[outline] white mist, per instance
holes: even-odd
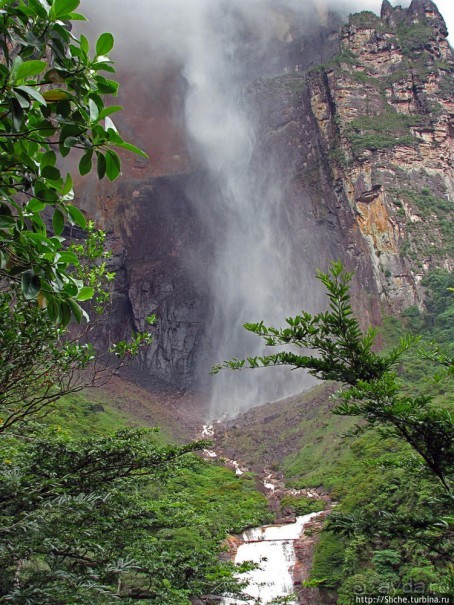
[[[186,97],[186,122],[193,151],[212,186],[192,193],[193,203],[197,205],[201,216],[215,214],[216,218],[208,223],[217,230],[210,279],[213,314],[208,331],[214,353],[213,363],[235,357],[251,356],[263,353],[263,346],[259,338],[245,332],[243,323],[263,320],[272,324],[282,324],[285,317],[298,311],[303,304],[300,287],[306,273],[303,266],[297,275],[292,272],[291,246],[281,222],[285,174],[278,161],[262,163],[257,142],[258,118],[247,87],[260,73],[260,67],[266,60],[267,46],[254,22],[237,10],[234,2],[215,2],[192,24],[200,30],[194,32],[194,43],[189,46],[183,73],[188,85]],[[263,372],[223,372],[213,378],[210,417],[232,416],[257,404],[283,397],[302,390],[302,374],[290,377],[289,370],[275,370]],[[254,48],[255,58],[248,54],[248,42],[251,38],[258,41],[259,49]],[[273,33],[269,23],[266,35],[272,37]],[[286,30],[279,21],[280,30]]]

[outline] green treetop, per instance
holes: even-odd
[[[88,174],[95,162],[98,176],[114,180],[120,173],[120,160],[113,147],[121,147],[145,156],[143,152],[121,138],[110,116],[122,107],[105,105],[104,97],[117,94],[118,83],[101,74],[115,72],[109,57],[114,42],[111,33],[101,34],[92,52],[85,36],[76,37],[71,30],[71,21],[86,19],[76,12],[80,0],[21,0],[10,2],[3,0],[0,4],[0,273],[20,283],[25,299],[36,299],[40,307],[47,308],[52,318],[66,324],[73,315],[79,322],[82,315],[79,303],[93,296],[93,289],[75,277],[70,269],[79,263],[78,255],[67,250],[62,235],[66,223],[85,229],[86,222],[82,213],[73,203],[74,194],[72,176],[61,171],[62,159],[75,149],[80,153],[79,171],[81,175]]]

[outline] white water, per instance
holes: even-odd
[[[258,568],[240,576],[241,580],[248,580],[249,584],[245,591],[246,600],[239,600],[235,598],[226,597],[222,599],[221,605],[257,605],[271,605],[278,597],[292,595],[294,591],[292,575],[292,571],[296,561],[294,543],[301,535],[304,527],[317,513],[313,513],[297,518],[296,523],[279,526],[266,526],[249,530],[243,533],[244,544],[239,547],[235,560],[237,564],[249,561],[258,564]],[[294,601],[288,605],[296,605],[297,601]]]
[[[208,331],[213,344],[214,361],[263,354],[263,345],[259,338],[246,333],[242,327],[243,323],[263,320],[269,324],[281,325],[285,317],[299,312],[302,301],[299,288],[308,278],[304,261],[296,268],[292,263],[290,229],[283,224],[286,181],[285,171],[277,159],[263,158],[258,141],[259,130],[257,110],[245,88],[261,74],[263,59],[268,51],[258,20],[261,11],[271,10],[265,3],[257,5],[258,14],[243,13],[236,2],[212,2],[192,23],[194,40],[186,59],[183,73],[188,86],[185,101],[186,123],[193,151],[208,176],[209,185],[203,185],[196,191],[191,191],[192,200],[209,228],[217,232],[210,279],[212,303],[212,317]],[[256,372],[222,373],[213,378],[210,416],[217,419],[223,414],[233,416],[255,405],[287,396],[301,391],[303,375],[292,375],[286,370],[272,370],[260,375]],[[279,38],[278,23],[270,20],[266,36]],[[289,15],[282,11],[279,27],[284,27],[284,35],[290,35],[290,24],[285,22]],[[249,45],[252,38],[263,51]]]

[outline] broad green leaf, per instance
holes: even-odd
[[[30,300],[36,298],[41,288],[41,282],[39,277],[31,270],[27,270],[22,274],[21,281],[21,287],[25,298]]]
[[[18,88],[14,88],[16,89],[13,89],[13,93],[22,108],[27,110],[30,108],[31,102],[28,96],[25,96],[18,91]]]
[[[81,175],[85,175],[89,173],[91,171],[92,167],[92,162],[93,150],[89,149],[82,157],[79,163],[79,171]]]
[[[46,19],[49,13],[50,7],[47,3],[48,2],[44,2],[41,0],[29,0],[30,7],[31,5],[32,7],[32,17],[33,15],[33,11],[35,11],[38,16],[42,18]],[[7,0],[8,2],[11,0]]]
[[[34,127],[38,129],[41,136],[48,137],[52,136],[56,131],[56,127],[53,126],[50,121],[46,120],[39,120],[34,123]]]
[[[103,77],[98,77],[98,87],[101,94],[109,94],[116,95],[119,88],[119,84],[113,80],[109,80]]]
[[[61,141],[69,137],[79,137],[85,130],[81,125],[72,123],[71,124],[67,124],[62,128],[61,133]],[[64,104],[66,105],[66,102],[62,103],[59,103],[58,106],[59,107]]]
[[[35,100],[42,105],[46,106],[46,102],[43,96],[36,90],[29,86],[21,85],[16,87],[18,89],[27,94]]]
[[[90,122],[96,122],[98,119],[99,114],[99,110],[97,104],[90,98],[88,102],[89,106],[90,118]]]
[[[46,207],[46,203],[41,201],[34,198],[32,198],[28,203],[26,207],[28,211],[33,212],[41,212]]]
[[[71,98],[71,95],[66,91],[61,89],[52,89],[44,92],[42,96],[47,102],[52,103]]]
[[[21,237],[27,240],[32,240],[38,250],[42,251],[46,251],[50,249],[57,250],[53,242],[52,243],[52,238],[47,238],[45,234],[38,233],[29,231],[24,231],[26,232],[22,232]]]
[[[62,301],[60,304],[61,320],[61,324],[66,327],[69,323],[71,319],[71,308],[66,301]]]
[[[108,106],[103,108],[101,112],[99,114],[99,119],[103,119],[108,116],[114,113],[122,110],[124,108],[121,106]]]
[[[86,286],[81,288],[77,296],[77,300],[81,302],[86,301],[92,298],[94,294],[94,289],[95,288]]]
[[[63,197],[64,196],[68,194],[72,191],[73,187],[73,183],[71,175],[68,173],[66,178],[62,192]]]
[[[103,33],[99,38],[96,44],[96,56],[107,55],[113,47],[114,43],[114,39],[111,33]]]
[[[98,71],[106,71],[108,72],[115,73],[115,71],[114,67],[110,64],[112,62],[101,62],[93,65],[94,68]],[[104,93],[103,91],[103,94],[111,94],[113,93]],[[119,86],[117,84],[117,91]],[[100,86],[99,88],[102,93]],[[113,94],[116,95],[116,92]]]
[[[106,161],[105,157],[101,152],[97,152],[97,169],[98,177],[101,181],[105,175],[106,171]]]
[[[84,216],[80,210],[76,207],[68,204],[67,207],[67,211],[69,215],[70,219],[72,219],[76,225],[83,229],[87,228],[86,227],[86,220]]]
[[[45,223],[37,212],[36,212],[32,215],[31,220],[35,231],[44,235],[47,233],[47,229]]]
[[[121,163],[119,158],[117,154],[112,150],[108,150],[105,155],[106,161],[106,173],[110,181],[112,181],[116,179],[120,173],[121,169]]]
[[[61,143],[60,142],[59,149],[60,154],[62,157],[66,157],[70,152],[71,148],[63,146],[65,145]]]
[[[47,303],[47,310],[49,317],[52,321],[56,323],[59,322],[61,316],[60,313],[60,306],[54,297],[52,297]]]
[[[4,215],[0,215],[0,229],[10,228],[11,227],[15,225],[16,221],[13,217]]]
[[[146,153],[137,147],[129,143],[125,142],[120,143],[116,142],[115,141],[115,146],[125,149],[134,153],[144,158],[148,159],[149,157]]]
[[[55,235],[59,235],[63,232],[65,220],[63,213],[57,208],[56,208],[54,212],[52,222]]]
[[[40,73],[47,67],[47,63],[43,61],[35,60],[26,61],[17,66],[14,74],[15,80],[20,80],[32,77]]]
[[[74,145],[79,145],[82,143],[81,142],[80,138],[71,136],[68,136],[64,141],[63,146],[66,148],[70,148],[76,146]]]
[[[50,150],[43,154],[44,155],[41,157],[40,164],[43,169],[46,166],[55,166],[56,162],[56,155],[54,151]]]
[[[66,250],[61,252],[60,251],[60,255],[59,262],[64,262],[68,264],[80,265],[79,260],[76,254],[72,252]]]
[[[65,17],[69,20],[76,21],[88,21],[88,19],[83,15],[79,13],[70,13]]]
[[[89,42],[87,38],[82,34],[80,37],[80,47],[87,56],[89,52]]]
[[[60,19],[65,16],[73,12],[80,4],[80,0],[55,0],[51,10],[51,16],[55,19]]]
[[[70,296],[76,296],[79,289],[76,284],[75,284],[72,282],[68,282],[64,287],[64,292]]]
[[[69,300],[68,298],[68,303],[71,309],[73,315],[78,324],[79,323],[80,323],[84,312],[83,311],[79,304],[74,300],[70,298]]]
[[[42,169],[41,174],[44,178],[54,181],[56,181],[60,180],[61,176],[59,169],[55,167],[50,165],[47,165]]]
[[[22,124],[24,117],[24,112],[19,102],[16,98],[10,98],[10,108],[12,115],[13,127],[15,131],[21,131]]]

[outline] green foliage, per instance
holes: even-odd
[[[340,582],[342,578],[342,567],[344,551],[344,545],[330,532],[323,532],[320,537],[317,549],[314,556],[311,572],[311,579],[317,579],[324,586],[328,588],[335,588]]]
[[[335,65],[340,66],[343,64],[352,65],[356,65],[358,61],[358,57],[351,50],[347,48],[343,48],[340,53],[336,54],[331,60],[328,65]]]
[[[403,22],[397,26],[397,37],[403,54],[409,57],[414,57],[415,53],[423,52],[431,40],[434,39],[434,30],[432,26],[426,23],[419,22],[410,24]]]
[[[334,561],[328,572],[326,568],[313,572],[311,577],[317,580],[325,580],[331,588],[339,588],[338,595],[351,595],[355,584],[351,578],[373,566],[370,570],[375,572],[385,561],[380,559],[380,555],[372,562],[375,553],[387,550],[395,552],[401,561],[386,572],[397,574],[391,583],[392,587],[386,594],[391,594],[394,586],[402,585],[409,571],[425,560],[439,582],[444,584],[450,559],[449,553],[452,548],[452,539],[446,521],[452,507],[451,502],[433,482],[418,473],[419,466],[410,449],[393,439],[385,439],[376,431],[355,435],[351,433],[348,440],[348,447],[337,445],[325,450],[317,473],[305,467],[305,448],[298,454],[287,460],[284,467],[286,476],[292,485],[323,485],[340,503],[329,516],[330,541],[337,542],[344,548],[342,558]],[[326,442],[335,442],[336,436],[335,427],[326,427]],[[425,575],[413,575],[413,582],[424,582]],[[383,570],[379,569],[383,581]]]
[[[375,28],[381,24],[380,18],[372,11],[365,10],[349,15],[349,24],[352,25],[361,26],[359,27]]]
[[[396,190],[396,194],[400,199],[410,205],[412,211],[423,219],[419,221],[406,221],[406,228],[411,238],[411,247],[406,239],[401,247],[401,252],[416,261],[430,258],[435,265],[434,260],[438,261],[454,254],[454,230],[453,226],[454,214],[451,202],[447,199],[435,196],[427,189],[420,191],[409,189]]]
[[[396,146],[415,146],[417,140],[411,135],[406,135],[398,137],[394,136],[390,133],[379,133],[369,132],[361,133],[353,132],[349,137],[354,152],[359,153],[364,150],[369,150],[374,151],[392,148]]]
[[[339,429],[327,420],[315,431],[310,418],[302,421],[311,423],[300,452],[291,455],[284,462],[285,475],[296,488],[322,485],[341,503],[328,517],[327,533],[323,533],[315,555],[312,580],[329,590],[337,590],[339,603],[353,604],[359,585],[364,594],[377,594],[379,588],[387,594],[405,595],[404,579],[420,582],[427,580],[426,593],[435,586],[441,592],[449,592],[449,566],[452,547],[452,500],[451,489],[454,453],[449,397],[453,363],[449,353],[415,338],[398,339],[403,330],[396,318],[388,322],[392,341],[383,353],[377,354],[372,350],[374,333],[362,334],[349,306],[348,276],[336,262],[330,272],[319,276],[327,288],[330,304],[328,313],[313,316],[304,312],[296,318],[288,318],[286,327],[280,330],[259,324],[247,324],[245,328],[262,336],[267,345],[290,344],[313,349],[318,356],[281,354],[227,362],[217,367],[252,368],[284,363],[296,368],[305,368],[323,378],[334,378],[350,386],[338,394],[342,402],[334,411],[349,420],[355,416],[360,422],[349,431],[350,449],[342,448],[338,437]],[[428,315],[418,318],[414,310],[408,314],[431,331],[452,304],[451,282],[446,274],[437,272],[426,284],[435,290],[428,295]],[[361,377],[363,360],[368,358],[371,373],[366,380]],[[416,360],[422,369],[417,386],[412,382]],[[430,313],[434,314],[434,325],[429,321]]]
[[[67,323],[64,314],[70,312],[65,305],[58,305],[53,301],[48,302],[47,312],[27,296],[17,282],[13,281],[0,295],[0,434],[10,429],[13,425],[41,417],[47,413],[50,405],[66,394],[77,392],[85,386],[95,386],[106,381],[110,375],[150,343],[152,338],[150,333],[134,333],[129,341],[121,341],[112,345],[111,351],[118,359],[114,362],[107,352],[96,354],[96,364],[94,347],[87,340],[87,328],[68,334],[62,325]],[[86,238],[80,242],[74,242],[62,253],[69,262],[75,262],[71,274],[74,282],[89,284],[80,288],[77,295],[78,299],[91,297],[95,314],[102,315],[110,303],[109,285],[115,275],[108,271],[106,261],[109,255],[105,250],[105,233],[97,231],[89,223]],[[79,319],[87,313],[75,301],[69,300],[68,305]],[[155,317],[151,316],[148,321],[153,323]]]
[[[245,329],[262,337],[268,346],[287,344],[316,351],[317,356],[299,355],[291,350],[270,355],[226,362],[213,368],[213,374],[223,368],[240,369],[245,367],[254,368],[281,365],[307,369],[309,373],[325,380],[335,380],[350,386],[340,394],[341,402],[333,411],[338,415],[359,417],[370,427],[380,427],[387,435],[401,439],[412,447],[421,457],[425,465],[440,481],[449,494],[454,471],[454,437],[453,424],[449,411],[432,406],[432,397],[428,395],[410,396],[402,392],[396,376],[392,369],[400,359],[416,342],[414,337],[406,337],[388,353],[379,355],[372,350],[376,331],[369,329],[364,335],[351,309],[349,290],[350,274],[345,272],[340,262],[334,262],[328,274],[319,273],[318,277],[325,286],[329,300],[329,311],[315,315],[304,312],[300,315],[286,320],[288,327],[281,329],[266,326],[262,323],[245,325]]]
[[[223,567],[218,561],[214,541],[206,543],[199,540],[184,554],[184,544],[173,543],[174,553],[168,553],[169,542],[165,537],[165,527],[175,526],[176,518],[169,504],[163,517],[163,502],[156,503],[149,498],[149,488],[157,481],[163,487],[169,476],[179,473],[178,469],[197,462],[187,454],[205,444],[195,443],[185,446],[155,446],[153,430],[124,430],[107,437],[74,440],[69,437],[34,428],[32,441],[26,432],[19,438],[1,440],[1,495],[0,596],[12,603],[107,604],[118,597],[130,604],[140,597],[151,603],[188,604],[189,593],[212,587],[208,575]],[[232,575],[226,574],[226,584]]]
[[[350,141],[354,152],[357,153],[365,149],[376,150],[390,148],[399,145],[407,145],[414,146],[417,140],[411,132],[410,127],[422,124],[426,118],[418,115],[405,115],[388,108],[388,110],[380,114],[373,116],[362,116],[352,120],[345,134]]]
[[[240,477],[235,476],[232,471],[215,463],[199,465],[195,474],[191,469],[184,470],[169,482],[168,487],[178,500],[184,501],[191,510],[204,515],[206,521],[201,520],[201,525],[197,528],[197,532],[203,531],[201,526],[205,523],[206,527],[217,528],[219,538],[224,539],[227,533],[239,533],[247,527],[253,527],[264,523],[273,521],[273,516],[267,505],[267,501],[256,489],[254,476],[246,474]]]
[[[426,327],[437,341],[451,345],[454,341],[454,299],[452,287],[454,289],[454,277],[452,273],[442,269],[437,269],[425,276],[422,281],[422,285],[427,288],[427,294],[425,302],[426,312],[424,315],[424,320]]]
[[[326,506],[325,502],[322,500],[301,496],[292,496],[290,495],[283,498],[280,503],[281,509],[285,511],[287,510],[298,515],[304,515],[325,510]]]
[[[372,595],[378,586],[371,581],[380,577],[381,590],[388,594],[402,594],[399,590],[405,586],[423,585],[425,592],[449,593],[449,565],[452,540],[448,526],[452,503],[422,474],[416,457],[400,443],[374,432],[357,435],[350,433],[349,448],[342,448],[336,441],[336,429],[325,422],[325,442],[334,444],[323,452],[323,463],[318,470],[310,462],[307,453],[312,444],[305,444],[300,453],[288,458],[284,466],[287,478],[297,487],[320,484],[341,502],[332,515],[333,529],[342,533],[342,541],[346,546],[343,561],[333,571],[338,580],[338,603],[354,603],[355,586],[366,586]],[[433,361],[421,358],[417,351],[408,351],[403,365],[399,369],[402,388],[413,393],[431,393],[438,406],[452,409],[450,384],[446,376],[429,381],[429,375],[437,369]],[[452,343],[452,338],[444,340],[438,328],[437,313],[441,313],[454,302],[449,297],[449,274],[442,272],[444,280],[430,280],[443,299],[437,311],[421,313],[415,308],[404,315],[407,330],[417,318],[416,332],[422,336],[421,346],[425,349],[435,334],[443,347]],[[383,335],[387,349],[394,346],[405,329],[398,318],[386,318]],[[393,564],[386,565],[380,554],[383,550],[398,553]],[[434,295],[428,288],[428,300]]]
[[[63,330],[54,323],[46,313],[35,304],[22,297],[18,285],[14,286],[0,295],[0,408],[1,412],[0,433],[29,417],[39,415],[46,407],[60,396],[77,388],[76,384],[78,373],[87,367],[94,359],[94,350],[90,344],[67,343],[62,342]]]
[[[85,392],[81,391],[63,396],[58,399],[58,405],[53,406],[50,412],[40,422],[49,427],[53,432],[69,436],[73,438],[84,438],[88,435],[95,437],[108,435],[121,429],[134,427],[138,424],[127,416],[111,406],[102,393],[92,391],[89,400]],[[170,442],[161,431],[154,436],[154,441],[158,446]]]
[[[0,130],[0,270],[3,281],[0,299],[0,404],[3,418],[0,422],[0,600],[21,605],[106,605],[116,601],[174,605],[189,605],[191,596],[217,591],[235,594],[240,589],[231,564],[219,561],[220,541],[230,532],[270,519],[265,498],[256,491],[253,480],[204,462],[191,453],[209,444],[202,442],[181,446],[170,445],[153,430],[122,429],[108,435],[104,433],[125,423],[123,418],[84,401],[74,394],[88,382],[93,386],[109,378],[109,360],[116,355],[114,370],[150,342],[150,334],[132,334],[132,340],[113,344],[108,354],[107,367],[98,355],[93,371],[88,372],[95,356],[92,346],[86,343],[88,326],[64,331],[73,316],[79,324],[89,309],[94,316],[106,313],[110,300],[109,283],[114,279],[104,250],[105,234],[95,229],[73,203],[73,178],[61,172],[62,159],[74,149],[79,149],[79,171],[82,176],[95,167],[99,178],[114,180],[122,169],[114,146],[145,155],[120,137],[110,116],[120,107],[104,105],[103,95],[117,94],[118,84],[100,74],[114,71],[108,55],[113,46],[113,36],[101,34],[91,55],[87,38],[74,36],[69,21],[84,19],[76,11],[80,0],[24,0],[12,3],[1,2]],[[80,239],[64,240],[66,223],[77,226]],[[50,405],[65,395],[57,409]]]
[[[288,327],[281,329],[265,326],[263,322],[256,324],[244,324],[245,329],[262,337],[267,346],[290,344],[299,348],[307,348],[318,352],[318,356],[308,356],[286,351],[263,357],[248,358],[244,360],[235,359],[213,367],[213,374],[224,368],[234,369],[263,367],[279,365],[289,365],[295,368],[305,368],[313,375],[324,380],[334,380],[354,385],[361,379],[374,380],[390,369],[404,351],[411,346],[411,342],[404,342],[387,356],[380,357],[371,351],[376,331],[371,328],[363,335],[350,305],[349,284],[352,275],[344,272],[341,263],[335,262],[332,266],[329,274],[318,273],[318,277],[326,287],[330,311],[313,315],[305,312],[295,317],[285,319]]]
[[[230,531],[239,532],[251,525],[259,525],[272,519],[266,500],[256,489],[252,477],[239,478],[230,470],[191,455],[191,451],[207,445],[201,442],[182,447],[170,445],[154,430],[135,430],[119,428],[132,420],[115,414],[106,404],[102,410],[81,395],[71,395],[45,418],[46,426],[29,424],[13,437],[5,435],[0,440],[0,481],[2,485],[2,537],[0,549],[0,596],[14,603],[109,604],[120,596],[125,603],[142,602],[161,604],[190,605],[189,596],[216,591],[217,595],[224,590],[234,594],[240,590],[232,564],[220,562],[221,542]]]
[[[91,171],[93,158],[97,161],[99,179],[106,175],[111,181],[120,174],[120,160],[113,147],[125,148],[141,155],[145,154],[122,139],[109,116],[121,107],[105,107],[103,96],[117,94],[118,84],[101,73],[114,71],[108,53],[114,44],[111,34],[102,34],[96,44],[96,50],[91,57],[88,41],[83,35],[79,39],[71,32],[71,21],[84,19],[74,11],[80,3],[75,0],[25,0],[20,2],[3,3],[0,18],[1,61],[0,72],[0,273],[20,283],[25,298],[37,301],[40,308],[47,308],[50,317],[67,325],[72,315],[79,322],[82,316],[78,302],[91,298],[92,290],[72,276],[71,266],[78,263],[77,257],[69,257],[65,250],[63,234],[66,223],[85,229],[86,223],[84,216],[74,204],[73,179],[61,171],[59,158],[66,157],[74,148],[82,152],[79,168],[82,175]],[[47,226],[45,218],[52,214],[52,230]]]

